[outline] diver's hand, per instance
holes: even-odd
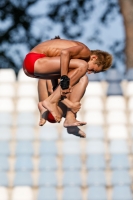
[[[64,90],[63,91],[61,87],[61,94],[62,96],[66,96],[68,94],[72,92],[72,89],[70,85],[69,88]]]

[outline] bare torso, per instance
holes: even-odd
[[[90,55],[90,51],[89,48],[82,43],[77,41],[68,40],[60,39],[52,39],[54,40],[49,40],[41,43],[34,47],[30,52],[32,52],[44,54],[48,57],[56,57],[61,55],[61,51],[64,49],[66,49],[76,46],[80,46],[84,47],[87,51],[86,51],[87,53],[80,57],[80,58],[84,60],[88,60]],[[72,58],[79,58],[79,56],[77,55]]]

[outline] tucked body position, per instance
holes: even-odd
[[[41,108],[40,112],[45,115],[48,110],[52,114],[56,122],[60,122],[62,116],[59,110],[59,106],[58,105],[60,101],[67,106],[68,110],[75,115],[81,107],[80,100],[83,95],[83,90],[81,90],[76,86],[86,74],[95,73],[101,72],[109,69],[112,63],[112,56],[107,52],[99,50],[91,50],[84,44],[80,42],[71,40],[67,40],[58,38],[54,38],[56,39],[49,40],[41,43],[34,47],[26,56],[24,60],[23,67],[25,74],[30,77],[48,80],[60,80],[56,86],[54,90],[45,100],[41,101]],[[81,126],[84,123],[77,121],[76,118],[73,120],[69,120],[73,122],[68,124],[68,126],[77,126],[78,122]],[[79,97],[74,99],[77,95]],[[64,127],[66,123],[68,123],[64,122]]]
[[[54,89],[58,84],[58,80],[53,79],[55,80],[53,81],[49,80],[39,79],[38,82],[38,93],[39,101],[38,106],[40,113],[40,118],[39,125],[42,126],[48,121],[51,123],[56,123],[56,122],[53,116],[49,111],[45,112],[45,110],[43,106],[42,105],[43,101],[50,95],[53,93]],[[78,128],[78,126],[82,126],[86,124],[86,122],[82,122],[77,120],[76,117],[76,113],[73,111],[71,111],[75,108],[71,109],[69,108],[61,101],[59,101],[59,102],[57,105],[58,110],[60,114],[60,116],[65,118],[63,125],[67,130],[68,133],[71,134],[81,137],[86,137],[86,135],[82,130]],[[87,75],[84,75],[79,81],[78,83],[73,86],[73,89],[71,93],[69,94],[68,95],[70,100],[73,104],[74,106],[75,102],[79,102],[81,102],[80,101],[84,94],[87,86],[88,84],[88,79]],[[77,91],[81,91],[79,92],[77,94]]]

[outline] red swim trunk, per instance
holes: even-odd
[[[36,76],[35,76],[34,71],[34,64],[37,59],[42,58],[47,56],[44,54],[40,54],[32,52],[30,53],[28,53],[25,58],[23,64],[23,68],[25,72],[26,70],[27,74],[34,76],[35,78],[40,78]],[[48,114],[47,121],[49,121],[51,123],[56,123],[56,122],[53,116],[49,111]]]
[[[53,116],[50,112],[48,112],[47,121],[49,121],[51,123],[56,123],[56,122]]]
[[[27,74],[34,76],[36,78],[40,78],[36,76],[34,74],[34,64],[37,59],[42,58],[47,56],[44,54],[42,54],[31,52],[27,54],[24,60],[23,65],[24,73],[26,70]]]

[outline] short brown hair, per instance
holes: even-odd
[[[96,55],[98,57],[97,62],[96,62],[98,66],[102,66],[102,71],[105,71],[111,67],[113,59],[112,55],[107,52],[99,50],[91,50],[91,55]]]
[[[60,36],[55,36],[55,37],[50,40],[57,39],[61,39]]]

